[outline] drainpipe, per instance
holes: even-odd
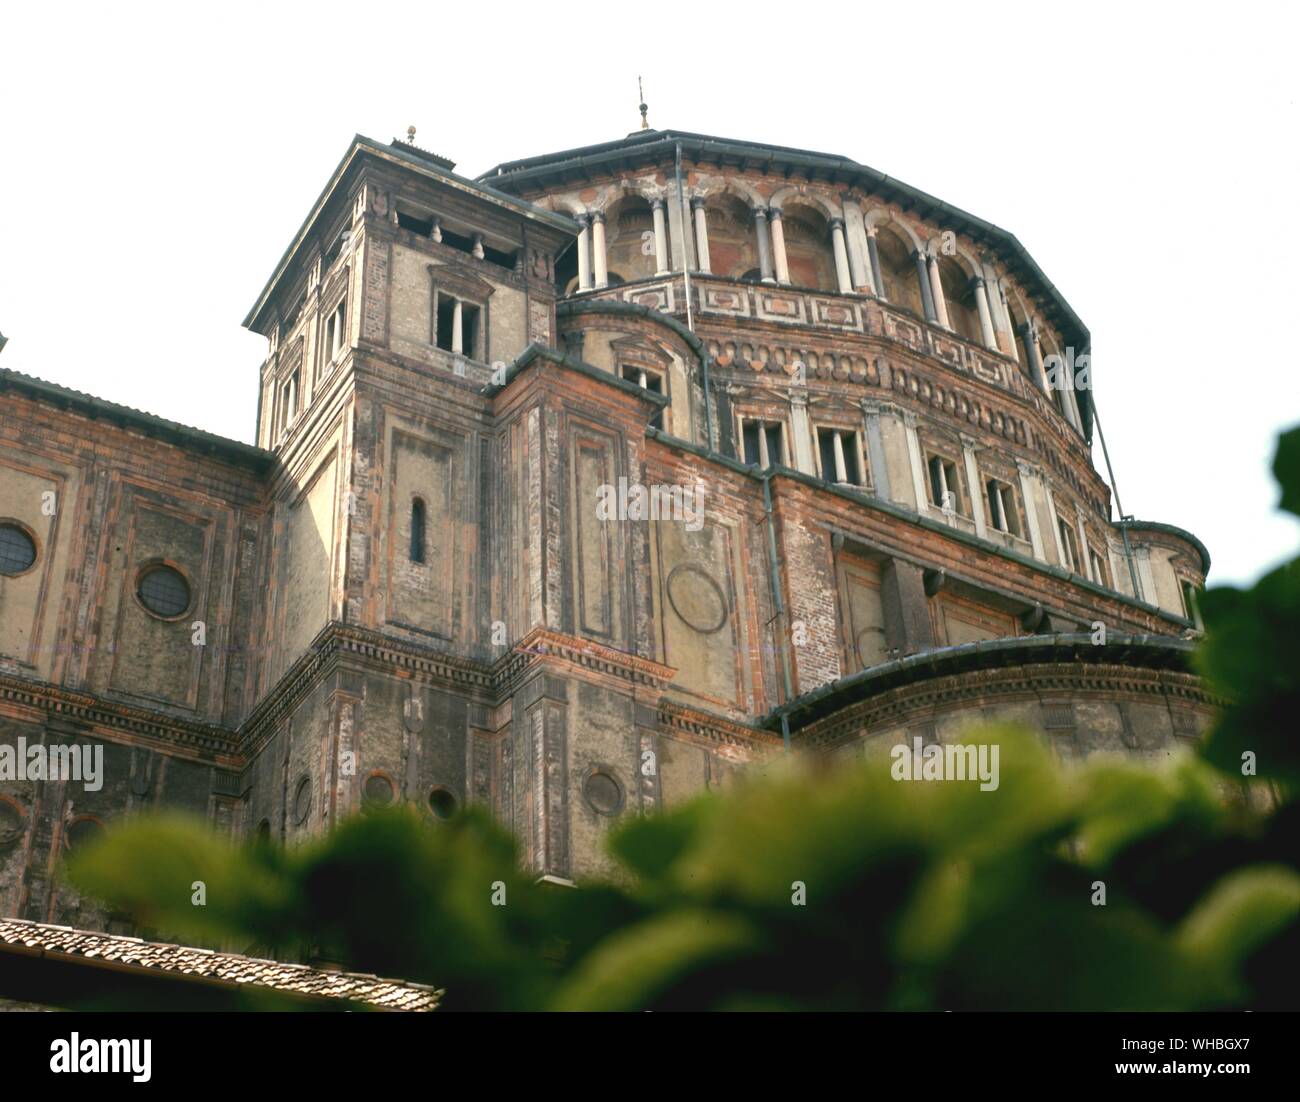
[[[1108,472],[1111,489],[1114,494],[1117,508],[1120,514],[1120,526],[1126,558],[1133,587],[1134,597],[1139,600],[1144,599],[1139,583],[1127,532],[1127,522],[1132,519],[1124,513],[1098,413],[1095,398],[1089,394],[1093,420],[1096,426]]]
[[[784,702],[789,703],[793,698],[792,682],[785,626],[786,613],[780,584],[771,490],[771,478],[773,473],[770,468],[762,475],[764,494],[764,505],[767,525],[769,566],[775,607],[773,621],[780,620],[780,661],[784,692]],[[790,735],[787,715],[782,713],[782,728],[785,752],[790,751]]]

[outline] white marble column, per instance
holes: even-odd
[[[463,354],[462,301],[455,298],[453,309],[451,343],[451,351],[455,354]]]
[[[771,207],[769,213],[769,223],[770,227],[776,280],[778,284],[787,285],[791,283],[785,246],[782,213],[780,207]]]
[[[655,199],[652,204],[656,265],[656,276],[668,275],[669,268],[665,220],[664,201],[660,199]]]
[[[608,278],[605,233],[605,215],[599,211],[592,214],[593,260],[594,264],[595,286],[597,290],[608,286]]]
[[[839,293],[850,293],[852,289],[852,282],[848,264],[845,240],[843,218],[832,218],[830,224],[838,289]]]
[[[939,264],[937,256],[930,254],[927,259],[929,276],[934,307],[938,323],[945,328],[951,329],[946,303],[941,281]]]
[[[840,483],[847,482],[847,468],[843,449],[842,436],[838,431],[832,431],[832,441],[835,471],[833,481]],[[825,479],[825,471],[822,475]]]
[[[760,278],[763,283],[774,283],[772,263],[768,241],[767,224],[767,215],[763,208],[756,206],[753,210],[754,228],[759,260]]]
[[[869,285],[870,279],[863,254],[863,247],[859,240],[862,235],[860,223],[862,219],[858,218],[856,228],[847,224],[845,229],[847,241],[848,263],[851,279],[851,287],[854,291],[870,293]]]
[[[976,440],[962,435],[963,456],[968,486],[970,487],[971,509],[977,537],[987,538],[987,530],[984,509],[983,486],[980,476],[975,451]]]
[[[592,289],[591,264],[591,222],[589,214],[578,215],[580,229],[576,245],[578,252],[578,291],[587,291]]]
[[[704,198],[696,197],[691,200],[691,206],[694,213],[694,220],[696,236],[696,248],[698,260],[698,270],[705,274],[711,274],[710,259],[708,241],[707,219]]]
[[[982,338],[986,347],[994,351],[999,351],[992,321],[985,283],[982,277],[976,277],[974,281],[974,293]]]

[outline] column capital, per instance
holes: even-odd
[[[986,280],[982,275],[977,274],[971,278],[971,284],[973,287],[982,288],[986,286]]]
[[[1039,475],[1039,470],[1034,464],[1027,460],[1017,457],[1014,460],[1018,473],[1022,476],[1030,478],[1037,478]]]
[[[706,203],[705,197],[696,195],[690,198],[690,206],[693,211],[696,211],[704,208]]]
[[[900,411],[905,427],[911,429],[917,429],[919,422],[917,414],[910,409],[902,408]]]
[[[606,219],[603,211],[592,211],[587,215],[593,224],[598,223],[604,223]]]
[[[832,231],[838,229],[842,230],[845,225],[845,221],[843,217],[835,216],[829,219],[829,223]]]
[[[869,417],[886,415],[901,418],[903,411],[893,403],[872,398],[862,398],[859,403],[865,415]]]
[[[778,220],[782,218],[783,214],[782,208],[778,206],[770,206],[767,208],[769,220]]]
[[[664,210],[666,206],[665,200],[661,197],[656,197],[651,200],[652,210]]]
[[[751,207],[752,216],[756,219],[768,220],[768,213],[767,209],[759,205],[755,205]]]

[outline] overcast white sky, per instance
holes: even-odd
[[[638,126],[636,76],[644,76],[652,125],[843,153],[1014,232],[1093,332],[1093,383],[1126,512],[1194,530],[1215,558],[1211,581],[1246,581],[1297,548],[1297,525],[1274,508],[1278,496],[1267,469],[1278,430],[1300,420],[1295,331],[1300,293],[1296,4],[1080,4],[1072,15],[1045,4],[925,2],[891,4],[611,4],[592,11],[541,4],[413,4],[5,4],[0,27],[0,331],[11,339],[0,364],[239,440],[253,440],[257,372],[266,344],[239,324],[356,131],[385,141],[416,124],[418,143],[451,157],[471,176],[501,161],[617,138]]]

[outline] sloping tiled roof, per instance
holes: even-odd
[[[17,919],[0,919],[0,958],[7,954],[89,963],[110,963],[114,968],[188,976],[210,983],[259,989],[307,999],[340,999],[384,1010],[427,1011],[435,1009],[443,992],[430,986],[354,973],[334,972],[325,969],[167,943],[151,941]]]
[[[47,402],[97,420],[104,420],[136,430],[175,445],[215,456],[228,462],[251,468],[263,474],[275,463],[273,452],[166,419],[151,413],[108,401],[89,394],[13,370],[0,368],[0,395],[12,391],[42,402]]]

